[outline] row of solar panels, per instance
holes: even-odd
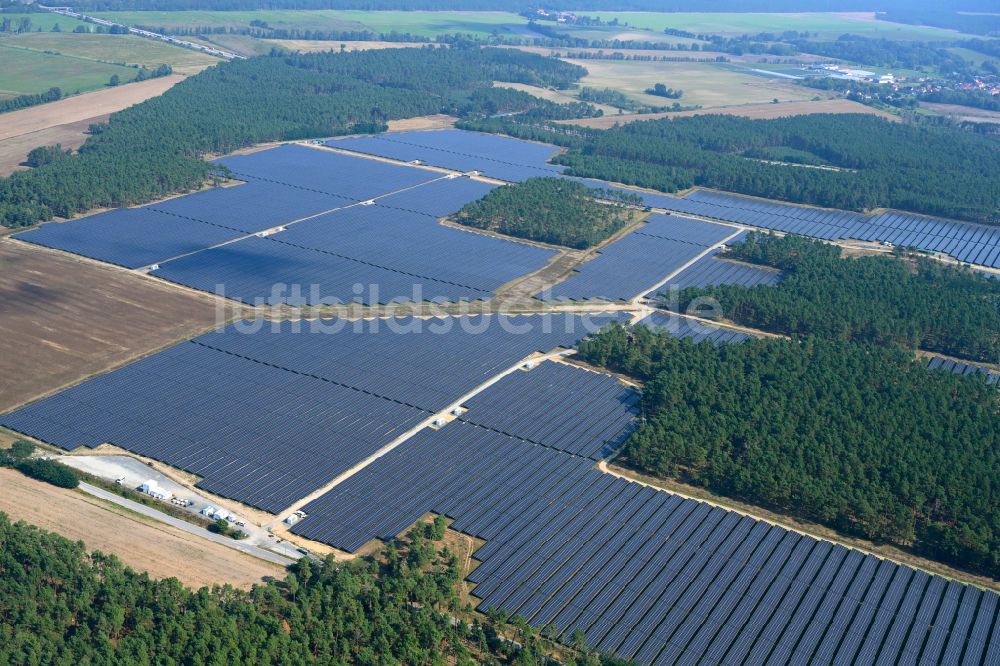
[[[1000,381],[1000,371],[955,360],[934,356],[928,361],[928,368],[933,369],[938,369],[966,376],[973,376],[984,375],[988,384],[993,385]]]
[[[605,457],[623,443],[623,436],[627,434],[639,396],[636,392],[623,386],[612,377],[557,363],[545,363],[530,372],[517,372],[504,378],[487,392],[468,401],[469,412],[460,416],[461,420],[533,443],[551,447],[561,451],[594,459]]]
[[[462,172],[476,172],[494,178],[510,182],[520,182],[533,177],[555,176],[562,172],[564,167],[548,164],[548,160],[559,150],[552,146],[492,135],[458,130],[426,131],[392,133],[374,136],[344,138],[328,141],[327,145],[340,149],[369,154],[405,162],[419,161],[425,164]]]
[[[703,288],[722,285],[734,285],[746,287],[752,287],[760,285],[772,286],[781,281],[782,272],[750,264],[717,258],[720,248],[712,251],[672,278],[667,283],[647,294],[650,299],[661,293],[667,293],[671,290],[682,290],[688,288]],[[728,241],[728,245],[733,245],[744,241],[745,233]]]
[[[647,198],[647,205],[751,226],[831,240],[850,239],[881,242],[893,245],[910,247],[929,252],[942,252],[960,261],[991,267],[1000,267],[1000,230],[975,224],[897,212],[883,213],[870,218],[859,214],[840,211],[829,211],[757,200],[742,196],[697,190],[680,199],[653,195]]]
[[[599,251],[597,256],[583,264],[563,282],[548,290],[535,295],[540,300],[586,300],[594,297],[614,301],[627,301],[647,291],[667,276],[681,268],[712,245],[721,242],[734,233],[733,228],[671,215],[655,215],[643,226]]]
[[[569,641],[580,630],[590,645],[643,664],[850,663],[995,663],[1000,653],[996,595],[825,542],[719,508],[600,473],[591,460],[461,420],[437,430],[425,429],[306,507],[308,517],[293,528],[296,533],[353,551],[374,537],[392,538],[429,510],[453,518],[452,528],[487,541],[474,555],[482,563],[469,575],[482,610],[502,609],[525,618],[535,627],[555,626],[556,634]],[[546,383],[518,378],[525,405],[547,396]],[[498,385],[479,396],[485,402],[502,401],[511,387]]]
[[[669,312],[655,311],[643,319],[639,323],[681,339],[689,339],[696,344],[705,340],[718,344],[744,342],[754,336],[738,331],[717,326],[703,321],[680,316]],[[983,377],[988,385],[996,385],[1000,380],[1000,371],[988,367],[976,365],[934,355],[928,360],[927,367],[965,376]]]
[[[529,354],[571,344],[606,323],[608,318],[482,316],[438,321],[417,319],[361,322],[323,323],[321,329],[290,321],[248,332],[249,324],[237,325],[180,344],[1,417],[1,425],[69,450],[82,446],[95,447],[106,442],[204,477],[199,487],[275,513],[320,487],[422,421]]]
[[[638,322],[657,331],[663,332],[682,339],[689,339],[695,344],[706,341],[718,344],[741,343],[753,337],[749,334],[711,324],[701,320],[684,317],[669,312],[655,311]]]

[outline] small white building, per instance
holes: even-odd
[[[153,479],[148,479],[140,486],[139,490],[157,499],[164,500],[169,500],[173,498],[173,493],[162,487]]]
[[[213,507],[215,506],[208,505],[200,511],[201,514],[214,520],[224,519],[225,520],[229,520],[232,518],[232,514],[224,509]]]

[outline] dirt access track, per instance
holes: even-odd
[[[755,119],[771,119],[783,117],[824,113],[836,113],[840,114],[855,113],[875,115],[898,122],[898,117],[859,103],[844,99],[829,100],[784,102],[777,104],[771,103],[709,108],[689,111],[646,114],[634,114],[606,115],[602,117],[556,121],[562,124],[570,124],[599,129],[605,129],[635,121],[685,117],[710,114],[717,115],[732,115]]]
[[[65,148],[77,149],[86,139],[86,131],[90,124],[105,121],[110,114],[161,94],[186,77],[171,75],[70,97],[54,102],[0,114],[0,176],[5,176],[16,170],[32,148],[59,143]]]
[[[245,589],[267,577],[284,578],[285,572],[281,566],[270,563],[139,515],[76,490],[66,490],[29,478],[14,470],[0,468],[0,512],[6,513],[14,521],[22,520],[61,535],[73,541],[83,541],[88,551],[98,550],[104,553],[116,555],[122,562],[136,570],[148,572],[154,578],[176,577],[184,584],[193,587],[227,583]]]
[[[211,328],[216,318],[214,297],[204,296],[117,268],[34,246],[7,238],[0,240],[0,263],[5,278],[0,283],[0,388],[0,413],[87,377]]]

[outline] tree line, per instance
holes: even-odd
[[[60,87],[52,87],[44,93],[18,95],[12,98],[0,100],[0,113],[6,112],[59,100],[63,95]]]
[[[670,192],[698,186],[799,203],[861,211],[884,207],[993,224],[1000,222],[1000,181],[993,176],[1000,171],[1000,145],[993,139],[946,126],[902,124],[867,114],[816,114],[765,120],[718,115],[633,122],[604,131],[539,124],[523,125],[512,119],[483,119],[467,121],[460,126],[550,142],[570,149],[553,160],[569,167],[569,175],[597,178]],[[811,153],[840,170],[805,169],[748,159],[745,153],[767,147],[790,148]]]
[[[980,376],[965,377],[929,368],[902,349],[818,338],[757,340],[729,345],[696,344],[639,326],[615,326],[580,344],[581,359],[644,381],[641,424],[626,442],[624,462],[655,475],[673,478],[833,527],[841,532],[901,546],[953,566],[996,577],[1000,574],[1000,419],[996,391]]]
[[[39,458],[33,457],[35,447],[29,442],[22,440],[16,440],[11,447],[0,451],[0,467],[10,467],[16,469],[25,475],[56,486],[69,489],[76,488],[79,484],[79,478],[73,469],[56,461],[46,458]]]
[[[593,190],[580,183],[561,178],[542,177],[529,179],[521,183],[496,188],[478,200],[465,205],[455,216],[456,222],[471,227],[522,238],[579,249],[584,249],[599,244],[625,227],[634,218],[629,205],[638,205],[642,202],[638,196],[616,191]]]
[[[905,261],[889,256],[868,256],[844,259],[840,247],[801,237],[751,233],[744,243],[732,246],[725,255],[739,260],[774,267],[785,272],[779,285],[750,287],[727,285],[682,290],[678,300],[681,311],[696,298],[712,297],[722,304],[720,315],[750,327],[795,336],[817,335],[824,338],[932,351],[973,361],[1000,363],[1000,283],[971,270],[959,270],[920,256]]]
[[[586,70],[576,65],[514,50],[458,47],[382,50],[348,53],[291,54],[275,51],[266,56],[222,63],[184,80],[162,95],[112,115],[107,124],[91,125],[91,135],[76,154],[0,180],[0,225],[22,226],[57,217],[66,217],[98,207],[132,206],[172,193],[194,189],[211,180],[215,167],[200,158],[207,153],[225,153],[260,142],[300,139],[363,132],[385,131],[387,120],[439,113],[463,114],[470,117],[490,113],[494,108],[530,110],[549,109],[535,116],[595,113],[588,104],[564,107],[512,92],[488,92],[495,80],[563,89],[581,78]]]
[[[227,585],[190,591],[175,579],[155,579],[126,567],[113,555],[86,552],[83,545],[0,514],[0,606],[5,621],[0,625],[0,662],[7,664],[280,664],[286,666],[313,664],[439,664],[546,665],[554,646],[521,622],[511,626],[489,619],[453,621],[470,615],[455,590],[461,574],[456,556],[440,544],[444,526],[438,522],[416,526],[406,538],[389,545],[380,558],[338,564],[332,556],[318,562],[305,558],[292,566],[283,580],[270,580],[244,592]],[[568,657],[570,666],[609,666],[622,663],[586,650]]]

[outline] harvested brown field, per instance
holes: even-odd
[[[116,268],[5,238],[0,241],[0,264],[5,269],[0,291],[0,413],[135,358],[211,328],[215,322],[215,299]]]
[[[672,113],[642,114],[630,114],[607,116],[596,118],[556,121],[565,124],[571,124],[600,129],[605,129],[621,124],[642,120],[684,117],[707,114],[724,114],[740,116],[755,119],[770,119],[791,116],[824,113],[837,113],[842,114],[857,113],[877,115],[889,120],[898,121],[896,116],[868,106],[845,99],[787,102],[776,104],[754,104],[704,109]]]
[[[83,144],[87,137],[87,130],[91,124],[105,122],[110,114],[99,116],[79,121],[51,127],[13,137],[0,141],[0,177],[8,176],[15,171],[29,168],[20,166],[25,160],[29,152],[36,147],[59,144],[65,149],[76,149]]]
[[[417,117],[408,119],[394,120],[387,121],[388,131],[392,132],[399,131],[411,131],[441,129],[453,127],[458,118],[443,114],[437,114],[433,115]]]
[[[171,75],[131,84],[115,87],[71,97],[54,102],[3,114],[0,126],[0,141],[16,136],[55,126],[92,118],[117,111],[163,93],[185,77],[177,75]]]
[[[86,138],[85,132],[90,124],[105,121],[110,114],[161,94],[185,78],[179,74],[101,90],[71,97],[50,103],[10,112],[0,115],[0,176],[9,175],[24,160],[31,149],[39,146],[60,143],[67,148],[78,148]]]
[[[0,468],[0,510],[16,521],[22,520],[59,534],[74,541],[84,541],[87,549],[115,555],[127,565],[157,578],[174,577],[191,587],[228,583],[245,589],[267,577],[284,577],[284,570],[279,566],[144,517],[76,490],[66,490],[29,478],[14,470]]]

